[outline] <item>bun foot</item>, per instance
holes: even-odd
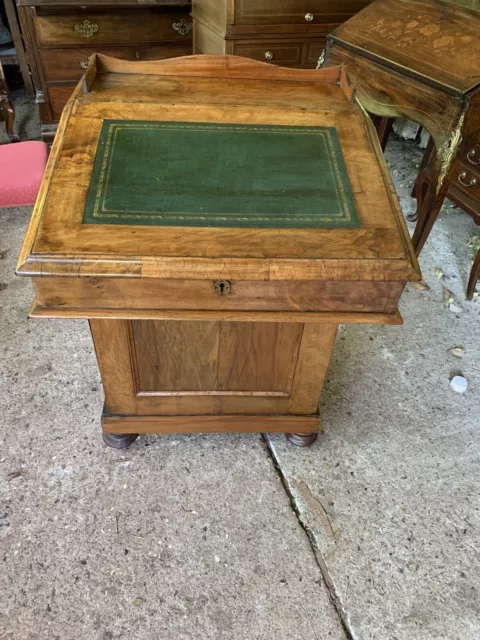
[[[299,447],[305,447],[310,446],[316,441],[318,437],[318,433],[303,434],[291,433],[286,433],[286,438],[293,444]]]
[[[104,443],[110,447],[117,449],[124,449],[130,446],[137,438],[139,434],[118,434],[103,432],[102,434]]]

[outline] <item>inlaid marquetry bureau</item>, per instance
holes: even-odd
[[[285,66],[315,68],[322,63],[327,34],[358,11],[369,4],[369,0],[192,0],[192,16],[194,20],[194,53],[224,53],[242,56]]]
[[[233,56],[190,56],[162,61],[133,62],[95,55],[64,111],[18,266],[18,274],[32,277],[36,296],[32,317],[89,319],[105,393],[102,423],[106,443],[123,448],[142,433],[237,431],[254,432],[285,432],[296,445],[312,444],[319,428],[318,402],[339,323],[399,324],[398,302],[406,282],[421,276],[373,125],[356,103],[354,94],[341,67],[318,70],[288,69]]]
[[[174,57],[192,54],[192,21],[189,14],[191,9],[189,0],[158,0],[139,2],[128,0],[87,0],[80,2],[76,0],[19,0],[19,15],[40,111],[43,140],[52,141],[61,113],[76,84],[86,69],[89,57],[96,52],[129,60],[146,60]]]

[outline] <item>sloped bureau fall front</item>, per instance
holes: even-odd
[[[31,313],[32,317],[89,319],[106,397],[102,422],[105,442],[113,447],[126,447],[140,433],[241,431],[254,432],[285,432],[296,445],[312,444],[319,429],[318,402],[339,323],[401,324],[396,305],[407,281],[421,278],[373,126],[355,102],[354,94],[340,67],[317,71],[285,69],[231,56],[194,56],[163,61],[127,62],[96,55],[65,109],[18,265],[18,274],[32,277],[36,297]]]

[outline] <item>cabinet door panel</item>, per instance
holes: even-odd
[[[179,392],[200,394],[225,395],[240,393],[247,395],[289,395],[302,332],[302,324],[216,322],[132,321],[132,331],[135,353],[138,393],[151,395],[157,393]]]
[[[337,326],[333,324],[241,322],[140,321],[96,319],[90,322],[105,392],[105,410],[107,415],[131,415],[148,416],[185,415],[283,414],[308,415],[315,414],[335,337]]]

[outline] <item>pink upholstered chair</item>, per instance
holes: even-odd
[[[11,207],[31,205],[35,203],[45,168],[48,156],[48,146],[45,142],[30,141],[11,144],[0,145],[0,207]]]
[[[0,207],[10,207],[31,205],[35,203],[45,168],[48,156],[48,146],[43,142],[34,141],[24,142],[18,142],[18,136],[13,132],[14,116],[14,109],[8,97],[2,69],[0,63],[0,122],[5,121],[6,130],[9,140],[15,144],[6,144],[0,145]]]

